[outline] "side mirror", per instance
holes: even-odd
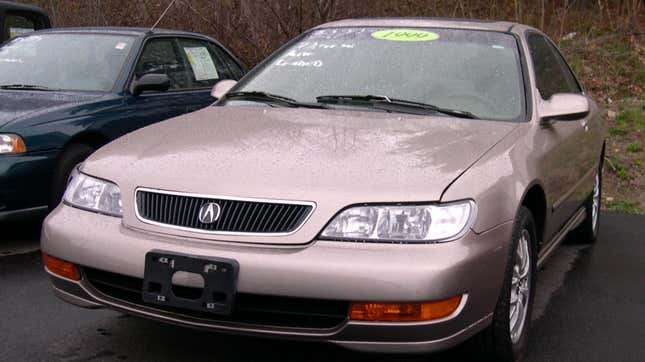
[[[146,91],[158,91],[162,92],[167,91],[170,87],[171,82],[169,77],[165,74],[146,74],[137,80],[133,81],[130,90],[133,95],[137,96]]]
[[[587,115],[590,111],[590,106],[588,98],[582,94],[568,93],[560,93],[552,95],[547,101],[540,102],[538,109],[541,123],[547,123],[560,120],[565,121],[579,119]]]
[[[220,99],[221,98],[232,88],[238,83],[236,82],[238,81],[225,79],[220,81],[215,84],[211,92],[211,96],[216,99]]]

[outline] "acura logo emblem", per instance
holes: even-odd
[[[218,220],[221,212],[221,208],[219,204],[212,202],[202,205],[199,211],[198,220],[202,223],[207,224],[211,224]]]

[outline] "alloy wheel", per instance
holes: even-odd
[[[595,183],[593,192],[591,216],[592,216],[592,230],[595,232],[597,228],[598,218],[600,206],[600,176],[598,172],[595,177]]]
[[[509,324],[511,340],[513,344],[517,343],[522,335],[526,322],[528,311],[531,284],[530,261],[530,234],[527,229],[523,229],[517,244],[512,272],[511,290],[510,297]]]

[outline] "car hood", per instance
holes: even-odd
[[[308,243],[335,214],[348,205],[361,203],[438,201],[446,187],[484,153],[515,127],[516,123],[451,118],[439,116],[422,116],[382,112],[227,106],[209,108],[147,127],[129,134],[109,144],[91,156],[82,167],[84,172],[116,182],[121,187],[124,209],[124,222],[129,225],[159,232],[195,236],[208,239],[266,243]],[[146,224],[137,219],[134,210],[134,190],[138,187],[216,195],[315,202],[317,207],[305,226],[293,235],[282,237],[245,237],[192,234],[181,231]]]
[[[101,94],[91,93],[93,94],[55,92],[31,91],[8,91],[0,90],[0,128],[13,121],[34,117],[50,112],[54,112],[68,106],[79,104],[99,98]]]

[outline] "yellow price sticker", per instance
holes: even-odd
[[[437,40],[440,36],[436,33],[427,31],[411,29],[387,29],[374,32],[370,35],[374,38],[383,40],[398,41],[408,41],[412,42],[421,41],[428,41]]]

